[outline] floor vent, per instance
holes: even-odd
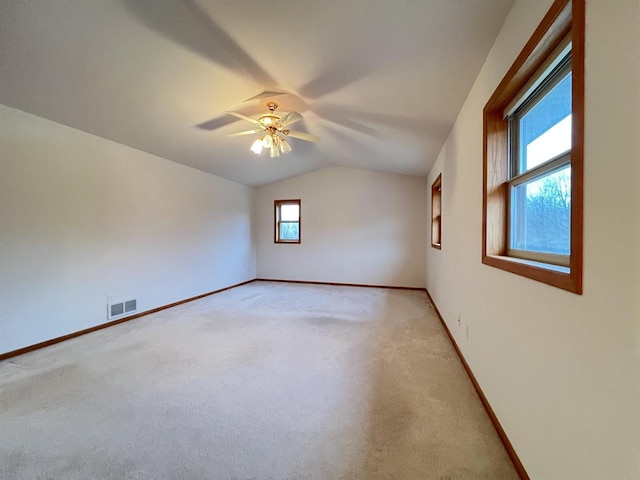
[[[116,319],[129,314],[133,313],[137,311],[137,299],[129,299],[115,302],[109,297],[108,310],[108,319]]]

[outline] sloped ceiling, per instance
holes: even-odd
[[[261,185],[331,165],[336,165],[423,176],[431,166],[511,6],[513,0],[246,0],[173,1],[169,0],[57,0],[41,1],[5,0],[0,3],[0,103],[247,185]],[[292,139],[293,153],[274,159],[248,151],[252,137],[227,138],[227,134],[252,128],[250,124],[225,114],[230,109],[254,116],[265,112],[267,98],[245,101],[268,88],[291,92],[273,99],[280,103],[279,111],[297,110],[306,117],[295,128],[322,137],[317,145]]]

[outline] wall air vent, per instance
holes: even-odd
[[[109,320],[117,319],[133,313],[137,311],[137,299],[132,299],[116,300],[111,296],[108,297],[107,314]]]
[[[124,312],[127,313],[133,312],[137,310],[137,301],[136,299],[132,299],[124,302]]]

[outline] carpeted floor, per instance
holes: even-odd
[[[0,479],[139,479],[294,480],[319,479],[504,480],[518,477],[424,292],[257,282],[250,284],[0,363]]]

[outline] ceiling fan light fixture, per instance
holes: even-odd
[[[263,149],[269,149],[270,157],[272,158],[279,157],[281,153],[286,154],[292,152],[292,147],[287,141],[284,136],[288,136],[310,142],[316,142],[320,140],[319,137],[304,132],[288,130],[287,126],[303,119],[302,115],[296,112],[289,112],[283,117],[274,113],[279,105],[274,102],[269,102],[267,105],[269,112],[256,119],[237,112],[226,112],[232,115],[256,125],[261,128],[231,134],[227,136],[234,137],[258,133],[264,135],[252,143],[250,150],[259,155]]]
[[[259,155],[262,151],[263,147],[263,141],[262,139],[258,139],[256,140],[255,140],[250,148],[250,150]]]

